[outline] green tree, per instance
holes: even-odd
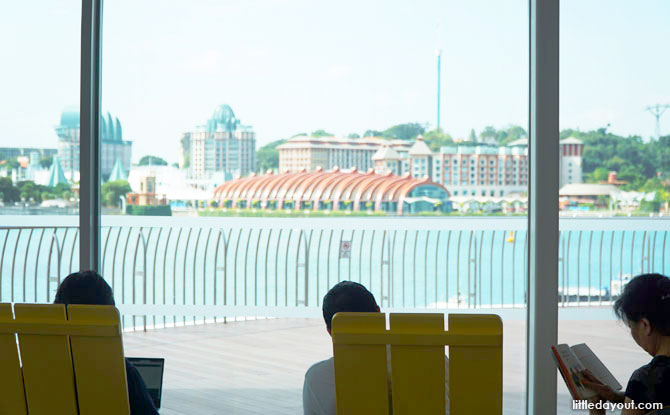
[[[363,137],[382,137],[383,133],[381,131],[375,130],[368,130],[364,133]]]
[[[0,161],[0,165],[4,168],[9,172],[10,172],[15,169],[17,169],[20,165],[17,159],[16,158],[13,158],[9,159]]]
[[[350,133],[347,137],[347,138],[354,139],[360,138],[360,135],[356,133]]]
[[[19,190],[21,199],[27,202],[40,203],[42,202],[41,193],[42,195],[42,186],[37,185],[31,181],[23,181],[16,184]]]
[[[475,130],[473,129],[475,128],[471,129],[469,136],[469,141],[472,142],[476,142],[477,140],[477,136]]]
[[[257,172],[263,173],[269,170],[277,170],[279,166],[279,150],[276,148],[287,141],[283,139],[280,139],[267,144],[257,150],[256,155]]]
[[[103,205],[109,207],[120,207],[120,198],[131,192],[131,188],[126,180],[118,180],[109,182],[103,184],[101,190],[101,197]]]
[[[453,145],[454,143],[453,138],[448,134],[443,132],[442,129],[436,129],[425,133],[424,138],[430,149],[435,152],[439,152],[441,147],[446,146]]]
[[[414,139],[425,132],[425,127],[418,123],[407,123],[395,125],[389,128],[382,132],[382,137],[404,140],[410,140]]]
[[[40,156],[39,162],[40,166],[45,169],[49,169],[53,163],[53,156],[42,156],[41,158]]]
[[[18,188],[14,186],[11,179],[7,177],[0,177],[0,192],[3,203],[12,203],[20,201],[20,192]]]
[[[157,166],[167,166],[168,164],[165,160],[159,157],[150,155],[145,155],[147,156],[142,157],[137,165],[142,166],[150,165]]]
[[[312,132],[311,135],[313,137],[331,137],[335,135],[322,129],[318,129],[318,130]]]
[[[608,177],[609,171],[607,168],[603,167],[597,167],[591,174],[587,175],[587,181],[593,183],[598,183],[603,181],[607,181]]]

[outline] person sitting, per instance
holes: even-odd
[[[84,271],[68,275],[61,283],[56,293],[54,304],[110,305],[115,306],[112,289],[102,277],[94,271]],[[136,368],[126,359],[125,363],[130,411],[131,415],[153,415],[158,414],[144,382]]]
[[[326,360],[314,364],[306,371],[303,388],[303,407],[304,415],[336,415],[336,399],[333,356]],[[328,334],[332,336],[332,319],[337,312],[381,312],[372,293],[359,283],[348,281],[342,281],[331,288],[324,297],[322,308]],[[447,415],[449,410],[448,395],[448,360],[445,355],[446,378],[445,393],[447,401]],[[386,356],[390,357],[389,349]]]
[[[614,303],[614,310],[618,318],[630,328],[631,335],[637,344],[653,358],[649,363],[634,371],[623,393],[614,391],[609,387],[603,384],[590,373],[585,371],[585,386],[597,392],[599,400],[607,400],[617,403],[662,403],[666,408],[670,406],[670,278],[659,274],[642,274],[632,279],[625,287],[622,294]],[[645,414],[650,410],[623,408],[622,415],[640,415]],[[591,410],[591,414],[605,414],[604,410]]]

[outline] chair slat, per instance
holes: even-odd
[[[445,346],[405,345],[391,345],[392,382],[393,415],[431,414],[444,414],[446,409],[445,390]],[[395,334],[399,333],[413,335],[417,338],[423,335],[444,334],[444,318],[442,314],[402,314],[392,313],[390,317],[390,332]]]
[[[27,412],[23,383],[23,378],[19,360],[16,338],[14,334],[0,334],[0,376],[0,391],[2,391],[2,399],[0,399],[0,414],[26,414]],[[13,320],[13,315],[10,303],[0,303],[0,320],[5,321],[9,321]]]
[[[387,356],[386,347],[383,337],[385,330],[385,315],[380,313],[337,313],[333,319],[332,333],[335,340],[339,333],[350,334],[360,333],[379,334],[381,338],[378,345],[350,345],[334,343],[334,361],[337,407],[337,415],[389,415],[389,389],[387,371]],[[355,314],[355,318],[347,318],[347,314]]]
[[[476,414],[498,415],[502,413],[502,346],[449,346],[450,363],[449,367],[450,391],[450,414],[454,415],[471,413]],[[450,333],[459,334],[490,334],[499,335],[502,339],[502,323],[500,317],[496,315],[468,315],[450,314],[448,318],[448,329]]]
[[[19,340],[28,409],[31,415],[77,415],[77,406],[73,370],[68,336],[62,335],[19,334]],[[15,304],[16,322],[45,322],[45,326],[51,321],[66,321],[65,305],[41,304]]]
[[[81,415],[126,415],[130,413],[128,399],[124,356],[120,328],[118,337],[106,337],[75,335],[71,336],[72,355],[76,378],[79,407]],[[112,323],[119,327],[120,318],[117,308],[106,306],[80,305],[70,305],[67,310],[69,321],[79,323],[107,324]]]

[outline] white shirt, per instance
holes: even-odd
[[[306,371],[303,389],[303,407],[304,415],[336,415],[336,400],[334,370],[334,361],[332,357],[331,358],[314,364]],[[445,386],[446,414],[449,415],[449,385],[448,381],[449,369],[449,364],[448,359],[445,355]]]

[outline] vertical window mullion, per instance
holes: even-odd
[[[102,0],[82,0],[81,43],[80,102],[80,200],[79,208],[80,234],[80,270],[86,270],[90,269],[100,271],[100,185],[101,181],[100,166],[100,139],[99,135],[100,103],[101,34],[102,8]]]

